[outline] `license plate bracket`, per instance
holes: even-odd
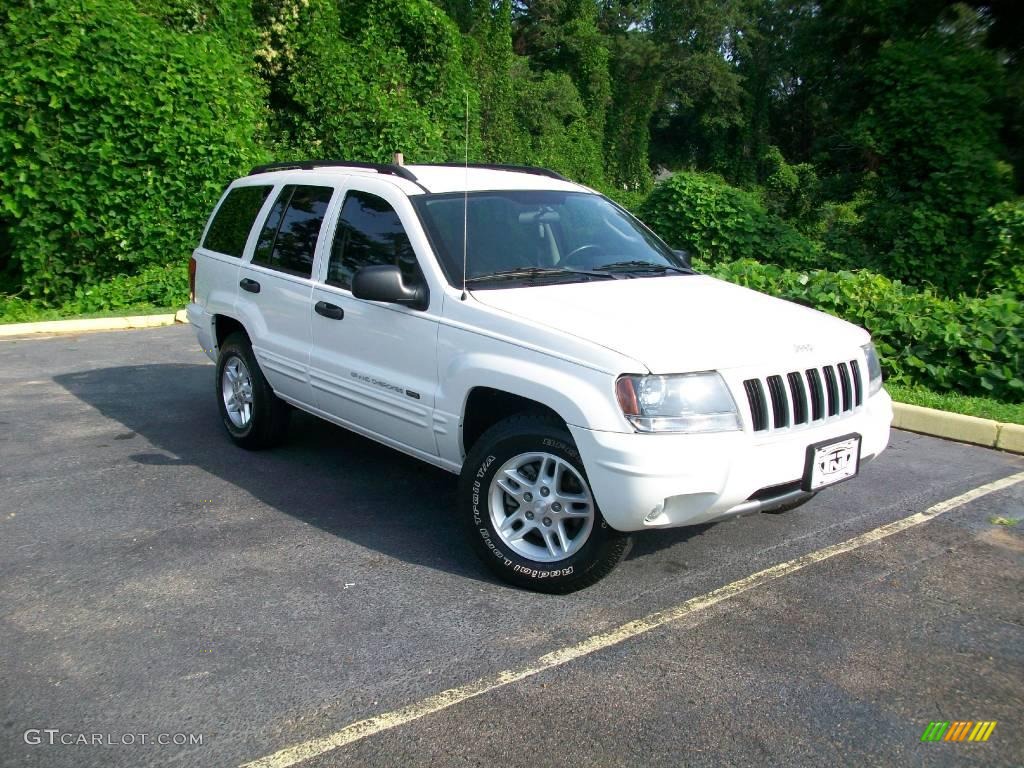
[[[810,445],[806,449],[805,467],[801,485],[804,491],[815,491],[854,477],[859,471],[861,444],[861,435],[856,432]]]

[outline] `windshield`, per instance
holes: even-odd
[[[468,233],[466,277],[476,283],[486,282],[487,276],[513,272],[524,280],[544,276],[563,276],[569,279],[586,279],[596,271],[667,273],[688,270],[669,248],[634,218],[604,197],[590,193],[528,190],[475,192],[468,195]],[[461,285],[463,248],[464,193],[419,195],[412,199],[450,280],[454,285]]]

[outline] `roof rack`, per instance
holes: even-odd
[[[349,168],[373,170],[381,174],[393,175],[414,183],[425,192],[430,192],[407,167],[395,164],[373,163],[339,160],[301,160],[297,161],[283,161],[256,166],[250,170],[249,175],[253,175],[280,170],[310,170],[326,167]],[[468,163],[469,168],[522,173],[542,176],[562,181],[569,181],[564,176],[552,170],[539,167],[502,164]],[[464,163],[423,163],[423,167],[446,167],[461,168],[468,166]]]
[[[361,169],[374,170],[381,174],[394,175],[415,183],[422,188],[414,174],[405,167],[393,164],[372,163],[338,160],[303,160],[278,162],[256,166],[250,170],[249,175],[253,175],[280,170],[311,170],[323,167],[356,168]]]
[[[540,167],[502,164],[469,163],[468,168],[473,168],[522,173],[543,176],[563,181],[569,181],[564,176],[555,171]],[[423,166],[448,167],[467,167],[465,163],[424,163]]]

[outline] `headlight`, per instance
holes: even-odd
[[[868,387],[868,397],[872,396],[880,390],[882,386],[882,372],[877,352],[873,343],[870,343],[861,347],[865,354],[868,371],[869,380]]]
[[[740,429],[739,417],[735,403],[721,376],[715,372],[678,375],[623,375],[616,382],[615,389],[618,402],[624,414],[637,430],[643,432],[714,432]]]

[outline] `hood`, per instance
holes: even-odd
[[[473,297],[485,305],[611,349],[637,361],[654,373],[676,373],[769,364],[779,366],[793,361],[795,366],[845,357],[870,340],[867,333],[854,325],[815,310],[702,275],[683,275],[531,286],[473,291]]]

